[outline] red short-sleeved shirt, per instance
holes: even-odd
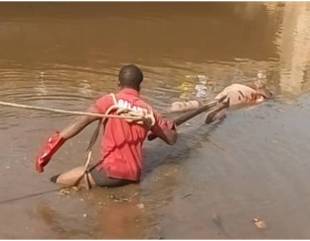
[[[109,177],[128,180],[138,181],[140,178],[143,165],[142,148],[144,140],[146,139],[148,130],[143,126],[133,123],[129,123],[124,120],[112,118],[107,121],[101,141],[101,149],[103,161],[99,169],[104,169]],[[153,112],[152,107],[142,100],[139,96],[138,91],[129,88],[125,88],[115,95],[118,108],[119,107],[128,108],[134,111],[145,111],[149,113]],[[105,113],[111,106],[115,104],[112,95],[107,95],[100,98],[96,101],[96,107],[100,113]],[[155,120],[160,125],[165,122],[155,112]]]

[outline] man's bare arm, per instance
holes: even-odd
[[[73,123],[63,130],[64,131],[54,133],[48,140],[43,147],[37,158],[36,157],[35,166],[36,170],[40,173],[44,171],[44,168],[48,163],[52,157],[55,152],[65,143],[65,141],[73,137],[82,131],[87,125],[96,120],[100,118],[101,117],[83,116],[78,118],[73,122]],[[93,105],[87,110],[90,112],[98,113],[98,112],[97,108]]]
[[[79,133],[87,126],[94,121],[95,121],[101,118],[100,117],[92,116],[83,116],[76,118],[74,122],[65,128],[60,132],[60,136],[67,140],[75,136]],[[90,112],[98,113],[98,111],[94,104],[93,105],[89,107],[87,111]]]
[[[155,125],[156,126],[153,126],[151,130],[152,132],[148,137],[149,140],[152,140],[158,137],[167,143],[167,144],[172,145],[176,143],[177,139],[177,133],[174,121],[172,121],[165,119],[158,119],[157,117],[157,121]]]
[[[158,136],[168,144],[170,145],[174,145],[176,143],[177,139],[177,132],[174,128],[174,130],[168,129],[163,129],[161,135]]]

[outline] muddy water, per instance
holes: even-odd
[[[52,131],[64,127],[73,119],[69,116],[1,107],[0,132],[0,238],[309,238],[310,194],[308,183],[310,167],[308,160],[310,133],[308,126],[310,97],[309,61],[310,53],[310,5],[306,3],[91,3],[21,3],[0,3],[0,100],[83,111],[97,97],[116,89],[117,72],[124,63],[137,63],[144,71],[143,95],[158,109],[164,111],[173,100],[194,98],[197,94],[197,85],[204,87],[203,99],[211,98],[225,86],[233,82],[248,83],[254,80],[259,71],[267,75],[267,85],[276,95],[275,99],[258,107],[234,111],[222,123],[211,126],[203,125],[204,116],[198,117],[179,129],[181,138],[173,148],[156,141],[146,144],[146,168],[142,184],[115,189],[96,189],[91,192],[58,193],[48,179],[52,175],[81,164],[85,156],[85,149],[93,127],[89,127],[81,134],[65,145],[52,161],[43,175],[34,173],[33,160],[39,147]],[[257,216],[265,220],[268,229],[258,230],[251,220]]]

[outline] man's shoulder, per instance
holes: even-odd
[[[114,104],[113,95],[111,94],[106,94],[101,96],[96,99],[95,104],[97,108],[100,112],[105,112],[110,106]]]
[[[152,105],[146,100],[142,97],[140,95],[138,98],[138,103],[147,107],[151,109],[153,109]]]
[[[105,94],[98,97],[97,97],[96,101],[99,102],[97,101],[102,102],[109,102],[113,101],[113,95],[116,95],[112,93],[108,94]]]
[[[137,105],[141,107],[147,107],[148,109],[151,108],[152,110],[152,105],[148,103],[148,101],[140,95],[129,95],[122,93],[122,90],[115,95],[118,102],[120,101],[123,102],[129,102],[135,105]]]

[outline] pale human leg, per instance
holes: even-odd
[[[75,186],[73,185],[84,187],[87,185],[85,176],[86,174],[89,181],[89,182],[92,187],[96,185],[95,182],[90,173],[84,174],[85,169],[84,168],[83,166],[78,166],[80,167],[73,168],[73,169],[56,176],[52,177],[51,180],[52,181],[62,186]],[[81,176],[84,175],[83,177]]]
[[[100,169],[100,170],[94,168],[89,172],[87,174],[88,182],[91,186],[92,187],[96,186],[107,187],[116,187],[125,185],[138,182],[132,181],[112,178],[107,175],[104,170]],[[86,176],[85,178],[86,173],[81,179],[85,169],[82,165],[62,174],[54,176],[51,179],[52,182],[59,184],[63,186],[73,186],[86,187],[88,186]],[[81,180],[78,182],[76,181]]]

